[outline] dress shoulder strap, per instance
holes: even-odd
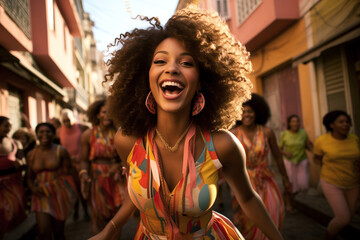
[[[217,153],[216,153],[211,132],[207,130],[203,129],[199,131],[201,132],[201,133],[207,149],[207,153],[209,157],[210,157],[212,162],[217,169],[221,169],[222,167],[222,165],[219,159],[218,158]]]
[[[209,151],[215,151],[215,147],[214,147],[212,135],[210,131],[201,129],[200,132],[205,143],[205,144]]]

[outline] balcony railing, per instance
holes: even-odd
[[[5,10],[5,11],[8,15],[19,27],[30,40],[31,38],[31,29],[30,22],[29,7],[28,0],[0,0],[0,4]]]
[[[236,2],[237,6],[237,10],[238,16],[237,21],[238,19],[238,25],[241,25],[243,21],[245,21],[254,10],[261,4],[262,0],[237,0]]]

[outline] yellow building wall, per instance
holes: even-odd
[[[304,19],[300,19],[300,20],[272,41],[267,44],[262,48],[251,54],[251,59],[254,71],[250,78],[254,85],[253,91],[261,94],[263,93],[262,86],[262,77],[283,66],[291,63],[292,58],[300,54],[308,49],[307,42],[305,23]],[[310,83],[310,75],[309,68],[305,65],[299,64],[298,69],[301,101],[303,118],[304,125],[311,139],[313,140],[315,136],[313,117],[312,101]]]
[[[330,36],[335,34],[350,25],[356,22],[359,22],[360,6],[360,0],[321,0],[317,5],[312,8],[310,16],[311,16],[311,29],[312,27],[314,45],[325,40]]]

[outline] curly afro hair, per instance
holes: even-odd
[[[270,108],[265,99],[261,96],[255,93],[252,93],[251,95],[251,99],[243,103],[243,107],[248,106],[252,108],[254,110],[255,114],[255,123],[261,125],[265,125],[271,116],[271,113]],[[242,123],[241,121],[237,121],[236,124],[237,125],[241,125]]]
[[[165,39],[171,37],[182,41],[197,62],[199,66],[201,91],[205,98],[206,103],[204,109],[197,116],[189,116],[195,124],[212,131],[223,129],[228,129],[235,124],[236,119],[240,119],[242,112],[242,103],[250,97],[252,85],[246,75],[252,71],[252,66],[249,60],[249,54],[244,47],[231,34],[227,25],[215,12],[209,12],[191,5],[176,12],[168,21],[163,28],[157,18],[139,17],[151,23],[151,27],[144,29],[137,29],[120,35],[111,46],[117,46],[117,50],[111,53],[112,57],[107,63],[108,71],[105,77],[105,82],[113,82],[109,90],[110,94],[108,99],[110,116],[122,129],[124,134],[138,136],[144,136],[148,130],[156,125],[156,115],[151,114],[145,107],[145,100],[150,90],[148,74],[151,65],[153,54],[157,46]]]
[[[97,116],[100,112],[102,107],[105,106],[106,102],[105,98],[94,102],[89,106],[86,112],[86,114],[88,118],[89,122],[91,122],[93,126],[97,125],[99,124],[99,120],[97,117]]]
[[[323,118],[323,124],[328,132],[332,132],[333,130],[330,126],[339,116],[343,115],[347,117],[351,126],[351,117],[345,112],[341,110],[333,110],[335,111],[328,112]]]

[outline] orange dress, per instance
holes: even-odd
[[[263,126],[258,125],[254,138],[251,141],[246,135],[240,126],[237,127],[235,134],[242,144],[246,153],[246,164],[249,177],[253,188],[258,193],[271,217],[276,226],[281,230],[285,215],[285,208],[283,199],[280,191],[275,181],[273,172],[271,170],[268,165],[268,161],[269,145],[268,140],[265,134]],[[267,239],[265,235],[254,224],[251,220],[249,220],[240,207],[234,196],[233,199],[233,207],[234,215],[233,220],[236,226],[238,226],[245,238],[251,240]]]

